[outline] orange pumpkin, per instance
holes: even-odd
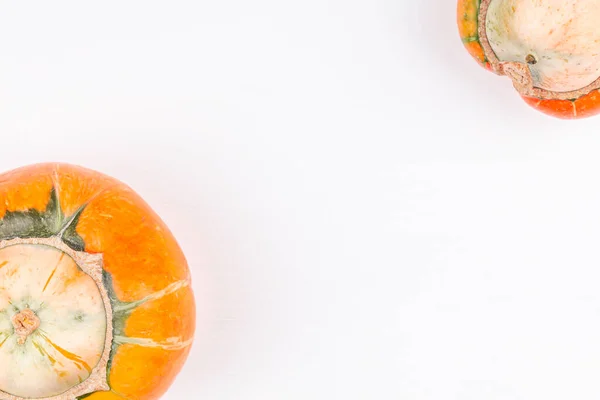
[[[466,49],[481,65],[497,74],[510,76],[517,90],[526,103],[546,114],[565,119],[586,118],[600,113],[600,32],[595,21],[600,17],[600,4],[595,0],[564,0],[550,4],[544,1],[524,0],[458,0],[458,22],[459,32]]]
[[[64,164],[39,164],[22,168],[0,175],[0,398],[10,400],[38,399],[51,400],[146,400],[157,399],[167,390],[182,367],[190,350],[195,328],[195,305],[186,260],[174,237],[162,221],[138,195],[123,183],[91,170]]]

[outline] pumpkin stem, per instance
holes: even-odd
[[[15,333],[19,336],[17,341],[20,345],[24,344],[28,336],[30,336],[40,325],[40,320],[35,313],[31,310],[27,308],[16,314],[11,318]]]

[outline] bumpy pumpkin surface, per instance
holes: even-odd
[[[195,308],[189,272],[184,255],[167,227],[140,197],[123,183],[91,170],[64,164],[39,164],[0,174],[0,400],[42,399],[47,400],[156,400],[167,390],[182,367],[191,347],[195,325]]]
[[[597,22],[600,17],[600,2],[595,0],[458,0],[458,26],[463,43],[471,55],[483,66],[499,75],[505,75],[512,79],[514,86],[526,103],[542,112],[559,118],[570,119],[589,117],[600,113],[600,29]]]

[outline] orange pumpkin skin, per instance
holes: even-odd
[[[581,119],[594,116],[600,114],[600,96],[599,91],[596,90],[575,100],[544,100],[532,97],[522,96],[526,103],[544,113],[561,119]]]
[[[181,369],[189,353],[195,330],[195,305],[189,270],[184,256],[174,237],[165,224],[135,192],[123,183],[97,172],[77,166],[53,163],[27,166],[0,175],[0,219],[9,213],[30,212],[45,212],[53,189],[64,216],[79,215],[74,224],[76,233],[83,241],[85,253],[102,254],[104,273],[112,278],[112,291],[117,309],[123,309],[117,335],[123,339],[121,343],[114,342],[108,367],[108,391],[98,391],[77,398],[89,400],[145,400],[160,399]]]
[[[458,27],[460,36],[465,47],[471,56],[481,65],[486,69],[491,70],[491,67],[486,57],[483,49],[479,40],[478,26],[479,6],[479,0],[458,0],[457,19]]]
[[[600,95],[598,90],[593,91],[576,99],[564,100],[550,100],[527,96],[521,96],[527,104],[545,114],[562,119],[581,119],[594,116],[600,114]],[[479,30],[479,13],[481,0],[458,0],[457,14],[458,30],[464,46],[470,55],[481,65],[488,70],[494,72],[492,67],[486,56],[480,41]]]

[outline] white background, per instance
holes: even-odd
[[[174,231],[186,253],[194,275],[198,306],[197,340],[187,365],[164,399],[249,400],[361,399],[442,400],[597,399],[600,395],[600,184],[600,118],[571,122],[555,120],[526,107],[507,81],[483,70],[464,52],[456,31],[454,0],[333,0],[55,1],[0,1],[0,129],[2,170],[40,161],[67,161],[97,169],[125,181],[147,199]]]

